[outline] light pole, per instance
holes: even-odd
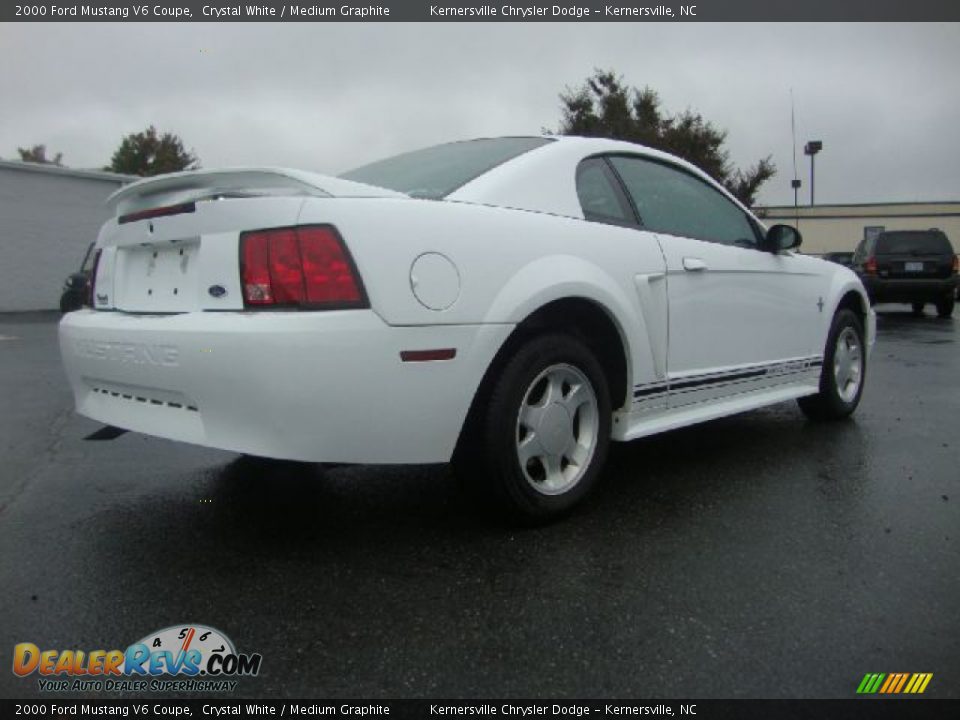
[[[815,203],[815,197],[814,193],[815,185],[815,155],[822,150],[823,145],[822,141],[817,140],[813,141],[808,141],[805,146],[804,151],[805,154],[810,156],[811,167],[810,190],[810,204],[812,207]]]

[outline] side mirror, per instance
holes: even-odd
[[[802,237],[798,229],[791,226],[782,224],[778,224],[769,228],[765,238],[765,249],[771,252],[777,252],[794,249],[800,246],[802,242]]]

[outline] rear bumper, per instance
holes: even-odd
[[[890,279],[867,276],[862,278],[864,286],[872,302],[934,302],[950,295],[956,291],[957,283],[957,276],[941,279]]]
[[[472,398],[490,361],[513,327],[509,325],[391,327],[371,311],[287,312],[201,312],[153,316],[84,310],[66,315],[59,326],[61,353],[79,413],[104,423],[165,438],[260,456],[319,462],[368,463],[442,463],[450,458]],[[401,350],[456,348],[456,357],[449,361],[401,362]]]

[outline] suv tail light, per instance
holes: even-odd
[[[864,263],[864,270],[866,274],[871,275],[877,275],[877,262],[875,257],[868,257]]]
[[[952,261],[952,274],[956,274],[960,273],[960,258],[956,255],[954,255]]]
[[[95,306],[95,287],[98,269],[102,251],[101,249],[96,249],[90,277],[87,282],[87,305],[93,309]]]
[[[297,307],[333,309],[368,307],[365,291],[352,259],[336,229],[328,225],[259,230],[240,233],[240,275],[245,305],[251,307]]]

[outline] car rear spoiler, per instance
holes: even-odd
[[[155,208],[226,197],[252,197],[268,195],[306,195],[318,197],[408,197],[402,193],[374,186],[342,179],[337,177],[283,168],[237,168],[233,169],[184,171],[140,180],[116,190],[106,201],[118,217]]]

